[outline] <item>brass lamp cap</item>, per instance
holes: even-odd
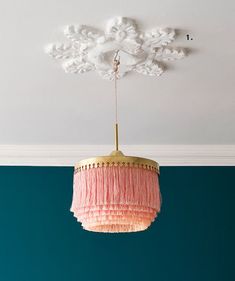
[[[75,165],[75,172],[78,172],[85,169],[96,168],[101,167],[114,166],[137,167],[156,171],[159,175],[159,164],[156,162],[150,159],[132,156],[125,156],[121,151],[117,150],[115,150],[108,156],[100,156],[92,158],[85,159],[80,161],[79,163]]]

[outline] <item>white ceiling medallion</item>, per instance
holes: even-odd
[[[111,80],[114,79],[113,62],[113,58],[116,51],[119,50],[121,65],[119,73],[119,79],[129,72],[134,71],[141,74],[153,76],[160,76],[164,71],[164,61],[171,61],[183,58],[185,54],[183,50],[175,47],[168,47],[169,44],[175,40],[175,31],[172,29],[155,28],[150,31],[142,32],[138,30],[136,22],[130,18],[120,17],[115,17],[107,22],[106,30],[102,31],[90,26],[82,25],[71,25],[66,27],[64,33],[68,40],[68,43],[55,43],[50,45],[46,48],[46,52],[55,59],[61,60],[64,70],[68,73],[84,73],[90,71],[96,71],[103,78]]]

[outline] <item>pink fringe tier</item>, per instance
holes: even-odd
[[[142,231],[149,227],[160,211],[161,199],[158,179],[158,175],[155,171],[137,167],[110,166],[106,167],[100,167],[87,169],[76,172],[74,176],[74,186],[73,199],[71,209],[78,221],[82,223],[83,228],[90,231],[101,232],[125,232]]]

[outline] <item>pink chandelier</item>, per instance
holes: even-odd
[[[73,197],[71,209],[77,219],[85,230],[97,232],[131,232],[142,231],[148,228],[155,219],[160,211],[161,202],[161,198],[159,186],[159,167],[158,163],[152,160],[144,158],[130,156],[126,156],[119,150],[118,141],[117,95],[117,79],[119,75],[119,71],[120,59],[117,51],[114,58],[113,63],[115,90],[116,112],[115,137],[115,150],[108,156],[103,156],[82,160],[75,166],[74,177]]]

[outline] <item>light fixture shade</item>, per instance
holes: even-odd
[[[83,228],[90,231],[101,232],[131,232],[146,230],[154,220],[160,210],[161,198],[158,179],[159,167],[156,162],[148,159],[138,157],[124,156],[120,151],[116,151],[109,156],[99,157],[83,160],[75,166],[73,198],[71,209],[78,221],[82,223]]]

